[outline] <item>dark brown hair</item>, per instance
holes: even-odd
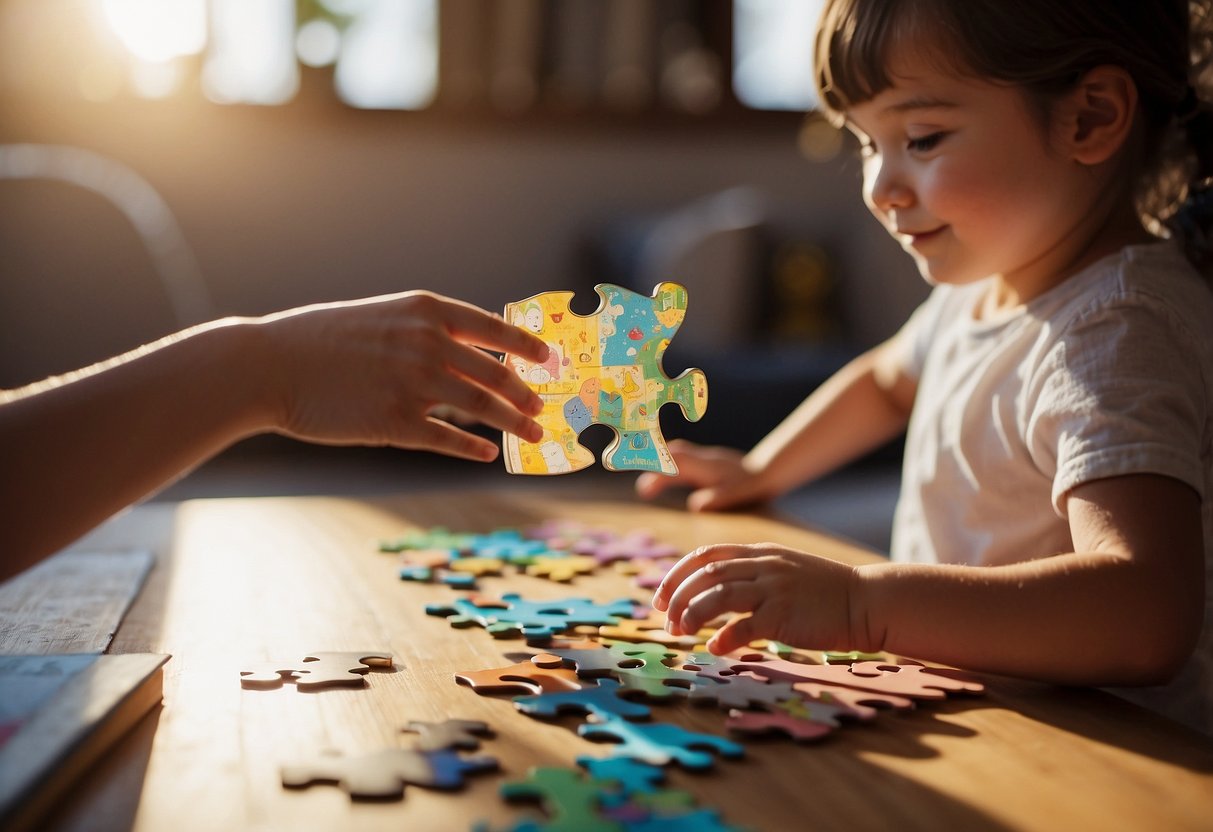
[[[892,85],[887,63],[893,46],[913,45],[940,68],[1020,87],[1046,120],[1052,104],[1090,70],[1101,65],[1116,65],[1129,73],[1137,86],[1142,129],[1141,182],[1135,193],[1143,221],[1155,233],[1178,235],[1193,263],[1208,276],[1213,270],[1213,115],[1206,92],[1213,82],[1209,53],[1213,52],[1213,0],[845,0],[826,0],[818,29],[815,58],[815,78],[826,117],[840,126],[849,107],[867,101]]]

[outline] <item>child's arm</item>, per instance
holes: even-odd
[[[746,455],[726,448],[705,448],[684,442],[671,442],[671,450],[680,472],[674,477],[646,473],[637,479],[637,493],[650,499],[672,486],[688,486],[694,489],[687,502],[691,510],[720,510],[767,500],[831,471],[888,441],[906,428],[917,384],[900,372],[891,340],[857,357],[817,389]]]
[[[471,345],[516,353],[542,362],[549,349],[538,339],[473,306],[421,291],[396,296],[297,309],[259,319],[230,319],[200,326],[86,369],[0,395],[0,471],[4,522],[0,524],[0,580],[66,544],[121,508],[140,499],[241,438],[268,431],[329,444],[360,444],[427,449],[469,459],[489,460],[497,456],[496,444],[429,417],[434,406],[448,404],[493,427],[537,439],[542,430],[529,417],[542,407],[537,397],[497,359]]]
[[[752,614],[729,623],[708,644],[713,652],[726,653],[766,636],[805,648],[885,651],[965,668],[1060,683],[1105,685],[1161,683],[1176,672],[1193,648],[1201,626],[1204,596],[1203,546],[1200,499],[1190,487],[1175,479],[1154,475],[1133,475],[1090,482],[1071,491],[1067,505],[1075,551],[999,567],[882,563],[855,567],[774,546],[713,546],[688,555],[669,574],[654,598],[655,607],[666,610],[674,633],[691,632],[728,610]]]

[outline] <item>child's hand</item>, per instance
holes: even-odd
[[[497,456],[497,445],[433,416],[434,410],[448,407],[490,426],[537,442],[543,431],[531,417],[543,408],[539,397],[496,357],[477,347],[512,353],[539,363],[547,358],[548,348],[540,339],[472,305],[423,291],[293,310],[258,320],[269,343],[273,423],[283,434],[323,443],[385,445],[435,451],[459,457],[489,461]]]
[[[852,617],[863,623],[857,602],[859,575],[855,568],[832,560],[770,544],[720,545],[703,547],[683,557],[665,577],[654,596],[653,607],[667,613],[667,628],[674,635],[694,633],[717,617],[730,612],[750,614],[731,618],[706,644],[713,654],[726,654],[764,637],[796,646],[817,649],[869,649],[866,633],[860,628],[860,639],[852,637]]]
[[[668,447],[679,471],[675,476],[652,473],[641,474],[636,481],[636,493],[644,499],[652,499],[672,487],[681,486],[693,489],[686,502],[691,511],[725,510],[759,502],[771,496],[762,490],[756,476],[745,468],[743,453],[732,448],[702,446],[683,440],[672,440]]]

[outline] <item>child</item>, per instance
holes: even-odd
[[[872,212],[914,258],[934,292],[898,334],[842,369],[748,454],[681,444],[672,448],[693,510],[722,509],[776,496],[908,430],[902,489],[895,519],[891,562],[855,568],[769,544],[707,546],[686,556],[670,572],[653,599],[674,633],[691,632],[724,612],[738,612],[708,644],[722,654],[763,636],[809,648],[885,651],[961,667],[1064,684],[1136,686],[1128,696],[1213,734],[1213,337],[1209,236],[1213,215],[1213,116],[1191,85],[1201,80],[1189,62],[1189,8],[1186,0],[1146,3],[1135,0],[827,0],[817,36],[816,75],[826,113],[854,133],[863,148],[863,195]],[[672,482],[644,474],[636,488],[651,498]],[[1193,6],[1192,29],[1212,23],[1207,0]],[[1191,41],[1207,53],[1209,32]]]
[[[444,406],[490,426],[537,440],[543,429],[531,418],[543,408],[539,397],[480,346],[544,361],[550,351],[543,341],[474,306],[421,290],[357,301],[309,306],[255,319],[227,319],[195,327],[92,367],[0,394],[0,581],[11,576],[238,440],[264,431],[327,444],[359,444],[423,449],[486,462],[497,457],[497,445],[434,416]]]

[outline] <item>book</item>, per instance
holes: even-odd
[[[61,654],[0,656],[0,828],[7,830],[31,829],[65,791],[111,746],[162,700],[162,666],[171,657],[159,654]]]

